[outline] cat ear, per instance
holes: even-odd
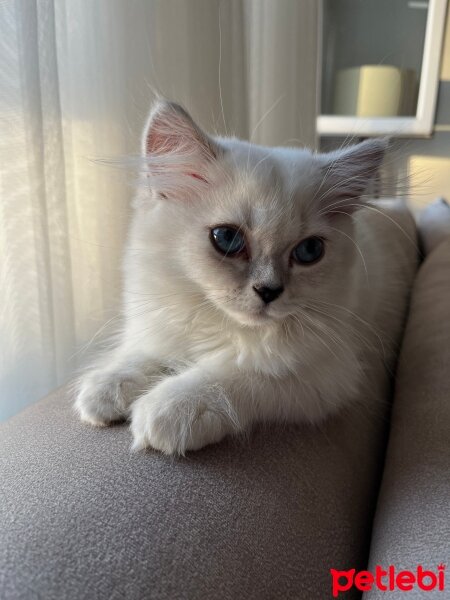
[[[358,208],[362,201],[361,197],[366,190],[369,183],[377,174],[381,166],[388,144],[388,140],[376,138],[367,140],[346,149],[320,155],[322,180],[315,198],[330,212],[338,212],[351,213]]]
[[[151,187],[160,197],[176,199],[187,199],[201,194],[208,187],[214,174],[213,166],[216,162],[218,150],[215,144],[195,123],[187,112],[180,106],[174,103],[166,101],[159,101],[154,107],[149,116],[142,140],[142,151],[145,159],[146,171]]]

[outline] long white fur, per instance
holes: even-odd
[[[167,454],[182,454],[249,428],[255,421],[318,422],[363,396],[368,374],[377,365],[392,369],[417,260],[414,221],[400,202],[368,203],[362,198],[368,183],[380,166],[386,143],[380,140],[368,141],[341,152],[324,155],[291,148],[264,148],[234,139],[212,138],[203,133],[179,106],[161,101],[153,108],[143,136],[143,168],[124,260],[123,325],[115,348],[82,377],[75,405],[83,421],[100,426],[129,416],[135,448],[153,447]],[[209,239],[210,228],[225,223],[241,227],[251,248],[249,260],[226,257],[217,253]],[[324,259],[312,266],[294,265],[290,259],[292,248],[303,239],[314,234],[327,239]],[[284,294],[266,307],[252,288],[256,285],[284,285]]]

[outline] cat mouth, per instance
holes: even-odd
[[[246,308],[238,306],[230,306],[230,304],[220,307],[236,322],[243,326],[256,327],[272,324],[284,320],[289,314],[280,309],[280,307],[275,307],[270,304],[261,303],[261,305]]]
[[[282,321],[288,317],[290,313],[280,312],[275,310],[270,306],[264,306],[258,311],[250,314],[255,320],[256,323],[259,324],[278,322]]]
[[[260,326],[272,322],[277,318],[271,315],[267,307],[263,305],[260,309],[252,311],[234,310],[232,312],[233,316],[240,324],[248,326]]]

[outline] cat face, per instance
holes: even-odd
[[[205,299],[203,306],[213,305],[243,326],[262,326],[296,317],[301,308],[317,301],[335,298],[345,292],[345,280],[358,256],[352,240],[352,212],[361,205],[361,198],[369,179],[378,170],[386,143],[379,140],[364,143],[343,152],[319,156],[307,150],[261,147],[233,139],[207,137],[180,107],[163,102],[151,114],[142,146],[147,162],[152,198],[159,216],[159,228],[168,234],[158,242],[166,245],[166,260],[176,268],[167,270],[168,278],[180,272],[187,288],[193,285]]]

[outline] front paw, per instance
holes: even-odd
[[[133,449],[140,449],[151,447],[169,455],[184,455],[187,450],[197,450],[207,445],[220,441],[224,436],[237,430],[238,426],[236,418],[228,402],[213,389],[208,390],[208,394],[205,398],[205,391],[200,389],[198,393],[184,391],[167,380],[137,400],[131,408],[131,430],[134,438]]]
[[[127,418],[130,405],[133,401],[145,387],[145,377],[140,373],[135,371],[125,372],[112,372],[100,369],[95,369],[85,375],[78,383],[77,395],[75,403],[75,408],[80,416],[81,420],[95,426],[105,426],[113,422],[122,421]]]

